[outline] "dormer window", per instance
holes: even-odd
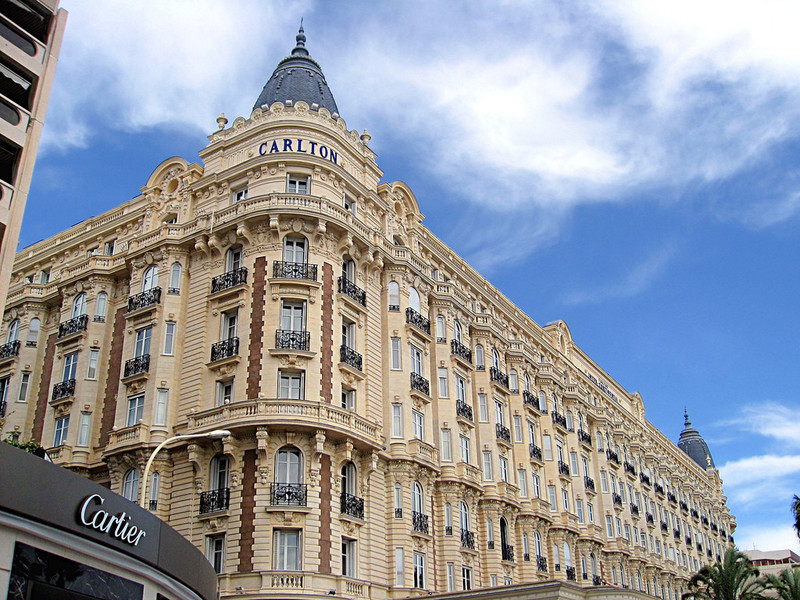
[[[248,195],[248,189],[249,188],[245,187],[232,191],[232,202],[235,203],[241,202],[247,199]]]
[[[287,193],[305,194],[309,194],[310,186],[310,177],[298,174],[287,174]]]

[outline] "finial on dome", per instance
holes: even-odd
[[[685,427],[687,428],[691,426],[691,422],[689,421],[688,412],[686,408],[684,409],[685,423]]]
[[[301,22],[299,30],[296,36],[296,46],[292,53],[294,55],[298,54],[302,54],[307,55],[308,53],[305,47],[306,37],[304,33],[303,23],[303,19],[301,17]]]

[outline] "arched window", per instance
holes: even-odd
[[[578,426],[580,430],[585,432],[584,423],[582,414],[579,410],[577,414],[578,416]]]
[[[487,519],[486,523],[487,531],[487,537],[488,545],[489,549],[494,549],[494,538],[493,523],[492,519]]]
[[[276,452],[275,463],[275,483],[296,484],[302,483],[303,479],[303,459],[302,454],[299,449],[293,446],[284,446]]]
[[[539,392],[539,408],[541,412],[546,413],[547,411],[547,401],[545,392],[543,390]]]
[[[296,263],[303,264],[307,263],[307,241],[305,238],[297,237],[284,237],[283,256],[284,262],[291,263]]]
[[[552,402],[552,408],[554,413],[560,412],[559,411],[558,400],[557,396],[554,392],[551,394]]]
[[[31,319],[28,332],[27,343],[28,345],[35,346],[38,341],[39,334],[40,330],[40,319],[35,317]]]
[[[150,494],[149,506],[151,510],[155,510],[157,507],[157,503],[159,490],[160,476],[158,472],[154,472],[151,477]]]
[[[604,449],[604,439],[603,435],[600,431],[596,431],[596,439],[597,447],[598,451],[603,451]]]
[[[108,295],[104,292],[100,292],[97,296],[95,308],[94,320],[101,322],[105,320],[107,309],[107,305]]]
[[[534,534],[535,550],[537,558],[542,556],[542,542],[540,533],[536,530]]]
[[[74,318],[86,314],[86,293],[79,293],[76,297],[73,303],[72,317]]]
[[[593,577],[593,578],[597,576],[597,565],[596,558],[593,552],[590,555],[590,561],[591,573]]]
[[[342,264],[342,275],[343,279],[349,282],[355,282],[355,263],[351,258],[345,257]]]
[[[586,559],[585,555],[581,555],[581,570],[583,580],[588,578]]]
[[[390,281],[388,284],[388,306],[390,311],[399,311],[399,306],[400,302],[399,295],[399,284],[395,281]]]
[[[437,315],[436,320],[436,335],[438,343],[442,343],[446,342],[446,331],[445,318],[441,315]]]
[[[524,374],[524,391],[530,392],[531,390],[531,383],[529,374],[526,371]]]
[[[14,319],[9,325],[7,338],[7,342],[10,343],[18,340],[19,332],[19,327],[20,323],[18,319]]]
[[[469,531],[469,515],[467,503],[461,500],[460,505],[460,527],[462,531]]]
[[[569,409],[566,412],[566,419],[567,429],[573,432],[574,428],[574,421],[572,413]]]
[[[564,544],[564,554],[565,564],[567,567],[571,567],[572,565],[571,553],[569,545],[566,541]]]
[[[180,293],[182,270],[182,266],[178,261],[172,264],[170,272],[170,279],[168,292],[174,294]]]
[[[211,462],[209,488],[212,491],[225,489],[229,487],[228,483],[229,477],[229,460],[227,456],[221,454],[214,456]]]
[[[420,483],[415,481],[412,487],[412,511],[422,514],[424,513],[423,489]]]
[[[523,545],[523,557],[526,561],[530,560],[529,538],[527,533],[523,533],[522,539]]]
[[[394,487],[394,500],[395,518],[402,518],[402,488],[400,482],[395,482]]]
[[[142,291],[148,291],[158,286],[158,265],[152,265],[146,269],[143,276],[142,285]]]
[[[495,348],[492,348],[492,365],[495,369],[500,370],[500,358],[499,354]]]
[[[477,344],[475,348],[476,360],[476,366],[478,370],[485,370],[485,363],[484,350],[482,344]]]
[[[131,502],[138,502],[138,496],[139,474],[137,469],[130,469],[123,475],[122,491],[121,495]]]
[[[225,268],[226,272],[236,271],[242,267],[242,247],[238,245],[230,247],[226,252],[225,257]]]
[[[500,517],[500,528],[501,550],[505,558],[506,554],[506,550],[510,545],[510,540],[508,527],[508,523],[505,517]],[[510,560],[507,557],[506,560]]]
[[[458,320],[454,320],[453,329],[453,337],[457,342],[462,343],[462,326]]]
[[[420,297],[418,292],[413,286],[409,286],[409,307],[416,311],[417,313],[421,313],[420,302]]]
[[[452,509],[450,503],[445,503],[445,528],[446,526],[445,535],[452,535]]]
[[[354,496],[356,495],[356,467],[352,461],[348,461],[343,465],[341,470],[342,482],[342,491],[347,494]]]
[[[553,552],[554,567],[556,571],[560,571],[560,554],[558,545],[554,542],[552,546]]]
[[[518,376],[516,369],[511,369],[509,373],[509,389],[513,391],[517,391],[519,389]]]

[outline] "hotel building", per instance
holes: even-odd
[[[247,118],[219,119],[198,164],[170,157],[143,182],[142,195],[21,251],[17,256],[1,333],[2,435],[41,441],[54,461],[133,500],[144,483],[149,509],[205,552],[219,575],[221,596],[308,598],[322,595],[378,599],[424,594],[554,581],[591,590],[607,584],[677,600],[695,569],[723,554],[735,526],[707,446],[688,422],[679,447],[646,420],[641,395],[626,391],[576,345],[565,322],[538,325],[425,227],[414,193],[402,182],[384,183],[367,133],[348,129],[318,63],[309,56],[302,28],[291,56],[281,60]],[[176,434],[198,434],[218,428],[233,432],[222,440],[175,440],[156,456],[152,476],[141,482],[143,467],[157,444]]]

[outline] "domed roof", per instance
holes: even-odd
[[[680,435],[678,447],[697,463],[701,468],[706,469],[710,467],[715,468],[714,462],[707,445],[703,438],[696,429],[691,427],[687,412],[685,412],[685,426]]]
[[[331,114],[338,113],[338,108],[319,65],[309,54],[305,46],[306,38],[302,24],[296,37],[296,45],[290,56],[281,60],[270,78],[265,85],[255,104],[254,109],[265,105],[269,106],[277,101],[284,102],[288,100],[293,102],[304,101],[310,106],[314,104],[327,109]]]

